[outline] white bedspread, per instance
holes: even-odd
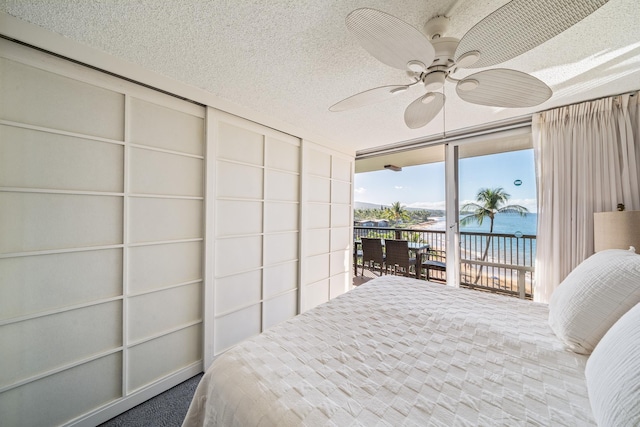
[[[491,425],[572,426],[595,425],[589,405],[584,374],[587,357],[565,350],[548,325],[548,307],[542,304],[399,277],[382,276],[310,311],[280,324],[262,334],[235,347],[214,361],[198,387],[185,421],[184,426],[293,426],[298,425],[373,426],[380,425],[487,426]]]

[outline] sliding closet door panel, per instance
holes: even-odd
[[[304,311],[308,310],[328,301],[330,297],[329,279],[324,279],[319,281],[308,284],[305,288],[305,293],[302,308],[303,312]]]
[[[321,149],[312,149],[307,150],[305,156],[304,173],[313,176],[328,178],[331,176],[331,153]]]
[[[139,194],[156,194],[180,196],[203,196],[203,159],[189,157],[150,150],[133,148],[130,152],[132,167],[130,179],[130,191]]]
[[[297,203],[266,202],[264,210],[264,225],[266,233],[276,232],[297,231],[299,228],[299,207]]]
[[[53,369],[57,369],[123,345],[121,339],[122,325],[122,301],[111,302],[32,319],[7,325],[0,329],[0,358],[2,365],[0,372],[0,387],[6,386],[23,378],[32,377]],[[32,350],[42,345],[46,346],[46,357]],[[19,341],[21,345],[8,345]]]
[[[256,270],[249,272],[221,278],[216,281],[215,304],[215,309],[217,313],[222,313],[240,309],[248,305],[259,304],[262,297],[262,275],[260,270]]]
[[[210,109],[212,128],[209,134],[214,135],[215,155],[215,208],[212,214],[215,227],[214,261],[215,279],[213,326],[213,337],[208,336],[213,355],[217,355],[245,339],[261,332],[267,327],[297,313],[300,209],[300,140],[243,119]],[[288,292],[287,297],[269,306],[265,296],[278,297],[280,292]]]
[[[46,426],[59,425],[101,406],[119,399],[122,395],[122,357],[119,352],[77,366],[12,389],[3,393],[0,397],[0,410],[3,425],[12,426]]]
[[[349,227],[350,223],[351,213],[351,205],[347,204],[339,204],[333,203],[331,207],[331,227]]]
[[[332,203],[338,203],[347,205],[351,205],[351,186],[350,182],[335,181],[335,180],[331,183]]]
[[[326,229],[330,227],[331,223],[331,206],[328,204],[310,203],[305,206],[309,207],[304,212],[306,227],[309,229]]]
[[[332,276],[341,273],[345,273],[349,271],[349,267],[351,262],[353,261],[352,258],[342,251],[336,251],[331,253],[330,258],[330,271]]]
[[[262,166],[264,161],[264,148],[263,144],[264,136],[262,133],[242,127],[241,124],[237,125],[232,124],[221,121],[218,128],[218,139],[223,143],[217,145],[218,158],[221,159],[235,161],[248,164]]]
[[[285,173],[277,171],[267,171],[266,176],[266,187],[265,198],[270,200],[279,201],[297,201],[299,197],[299,176],[296,174]]]
[[[257,167],[225,162],[218,162],[216,169],[217,195],[219,198],[250,199],[262,199],[263,195],[263,170]]]
[[[264,303],[264,328],[267,329],[275,325],[296,315],[297,313],[297,293],[291,292],[271,299],[267,299]]]
[[[248,236],[246,237],[237,237],[221,239],[217,240],[215,245],[216,257],[216,277],[222,277],[260,268],[262,264],[262,236]]]
[[[171,102],[171,107],[132,97],[129,109],[131,142],[137,144],[145,145],[167,150],[202,156],[204,152],[204,125],[202,108],[185,102],[180,104],[178,108],[172,107],[177,102]]]
[[[129,293],[136,294],[156,290],[166,287],[195,281],[202,280],[202,242],[183,242],[181,243],[157,244],[146,246],[137,246],[129,249]]]
[[[305,278],[308,283],[314,283],[323,279],[329,276],[328,272],[330,263],[329,258],[329,254],[321,254],[323,255],[310,256],[305,259],[306,268],[305,269]]]
[[[203,231],[202,220],[203,206],[200,200],[153,198],[144,198],[132,197],[130,201],[130,235],[131,243],[138,243],[186,239],[201,238]]]
[[[217,210],[218,214],[215,218],[216,233],[219,237],[243,235],[244,234],[258,234],[262,233],[263,227],[263,202],[257,201],[220,200],[217,205]]]
[[[204,206],[204,108],[0,38],[0,244],[0,425],[58,425],[81,420],[87,426],[115,411],[128,409],[134,402],[177,384],[202,369]],[[132,388],[141,393],[131,397]]]
[[[294,145],[289,142],[285,142],[272,137],[267,137],[267,158],[265,163],[268,168],[270,168],[298,173],[300,169],[300,163],[299,158],[300,156],[298,144]]]
[[[271,234],[264,237],[265,241],[264,244],[265,248],[264,255],[264,265],[270,265],[290,261],[298,260],[298,233],[283,233],[281,234]]]
[[[303,176],[302,185],[304,198],[303,202],[302,261],[303,268],[301,298],[301,310],[307,310],[347,291],[351,287],[348,282],[352,255],[352,173],[354,158],[307,141],[303,141]]]
[[[7,192],[0,192],[0,253],[20,252],[118,244],[122,243],[122,212],[123,206],[121,197],[82,195]]]
[[[0,117],[6,120],[117,140],[122,140],[124,133],[124,95],[119,93],[6,59],[0,57],[0,66],[2,70],[2,77],[0,81]]]
[[[304,192],[309,202],[314,202],[331,203],[331,183],[328,179],[316,176],[310,176],[308,179],[308,192]]]
[[[202,325],[198,324],[173,332],[169,333],[160,337],[134,346],[129,349],[129,366],[130,376],[126,386],[129,393],[160,379],[192,364],[200,360],[202,356],[201,336],[202,332]]]
[[[351,183],[352,179],[353,169],[353,159],[350,159],[342,157],[333,156],[331,160],[332,165],[331,170],[331,175],[332,179],[340,181],[346,184]],[[350,198],[346,203],[350,203]]]
[[[12,318],[55,309],[119,296],[122,292],[122,249],[101,250],[0,259],[0,270],[2,274],[0,290],[0,320]]]
[[[307,238],[305,240],[305,253],[310,256],[326,253],[328,253],[330,249],[330,229],[329,228],[325,229],[312,229],[307,231],[306,234]]]
[[[203,285],[202,258],[204,231],[204,108],[165,96],[142,94],[145,98],[131,97],[128,104],[129,133],[128,228],[128,264],[126,341],[128,362],[126,380],[126,392],[131,393],[166,377],[176,374],[200,361],[202,357]]]
[[[331,252],[348,250],[352,243],[353,236],[351,228],[347,227],[339,228],[331,228]],[[341,253],[340,257],[350,254]]]
[[[261,304],[256,304],[224,315],[216,319],[214,333],[214,338],[215,348],[222,352],[228,349],[246,339],[259,334],[262,330],[262,323]]]
[[[119,144],[108,143],[29,129],[0,125],[0,186],[49,189],[78,190],[123,193],[123,159],[124,147]]]
[[[133,297],[129,299],[129,307],[131,314],[128,324],[129,328],[129,340],[133,342],[152,337],[201,320],[202,316],[200,295],[202,291],[200,282],[188,285],[159,291]]]
[[[336,297],[346,292],[351,286],[351,278],[348,273],[342,273],[332,276],[330,279],[329,299],[331,299]]]
[[[270,298],[283,293],[297,289],[298,261],[269,266],[264,268],[263,278],[264,288],[264,298]]]

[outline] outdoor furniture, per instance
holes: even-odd
[[[442,271],[446,271],[446,263],[442,261],[428,259],[432,254],[437,251],[429,251],[425,254],[426,258],[421,261],[421,265],[420,270],[426,270],[425,279],[427,281],[431,279],[430,270]],[[421,276],[421,271],[420,274]]]
[[[358,261],[361,261],[363,257],[363,253],[361,249],[359,249],[359,247],[361,243],[360,241],[354,241],[353,249],[353,253],[354,271],[357,277]]]
[[[408,243],[406,240],[385,240],[386,256],[386,268],[393,271],[394,275],[398,273],[398,271],[403,272],[405,276],[409,276],[410,266],[416,266],[416,258],[410,256],[410,251]]]
[[[361,238],[362,250],[362,271],[361,275],[364,275],[365,264],[369,263],[369,268],[375,273],[375,266],[378,265],[380,270],[380,274],[381,276],[385,265],[385,258],[382,247],[382,242],[380,238],[366,238]]]

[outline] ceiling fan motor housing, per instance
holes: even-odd
[[[431,41],[438,38],[445,34],[448,29],[449,25],[449,18],[444,16],[436,16],[428,21],[424,26],[424,32]]]

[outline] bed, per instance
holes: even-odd
[[[407,425],[461,426],[496,425],[587,426],[596,425],[584,371],[590,356],[572,351],[550,326],[550,310],[553,306],[396,276],[382,276],[238,345],[215,360],[200,382],[183,425],[187,427],[204,426],[273,426],[322,425],[342,426]],[[637,285],[618,318],[640,301],[640,266]]]

